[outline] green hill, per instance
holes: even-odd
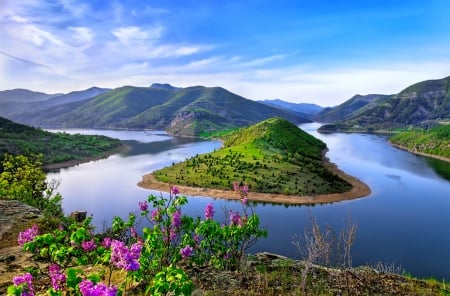
[[[87,100],[62,105],[32,114],[22,114],[18,121],[36,126],[55,127],[113,128],[150,129],[163,129],[173,134],[190,136],[197,135],[202,132],[211,132],[220,130],[247,126],[271,117],[282,117],[296,124],[303,123],[309,121],[293,113],[246,99],[219,87],[206,87],[198,86],[185,88],[163,87],[158,86],[152,87],[138,87],[128,86],[119,88]]]
[[[431,129],[427,131],[421,130],[417,130],[405,132],[400,133],[390,138],[390,142],[395,145],[400,146],[406,149],[416,153],[422,153],[432,155],[432,156],[446,158],[450,160],[450,125],[443,125]]]
[[[296,195],[311,195],[350,191],[351,185],[328,171],[323,164],[322,154],[326,147],[324,143],[310,135],[291,123],[281,118],[271,118],[249,127],[240,129],[224,137],[224,147],[214,152],[193,157],[185,161],[154,172],[155,177],[159,180],[167,183],[210,188],[230,189],[234,181],[241,181],[249,185],[253,192],[280,193]]]
[[[382,130],[403,129],[407,127],[425,127],[443,122],[450,121],[450,76],[442,79],[430,80],[417,83],[406,88],[396,95],[382,96],[376,98],[367,103],[354,104],[354,98],[336,107],[334,107],[321,114],[317,119],[323,121],[334,122],[338,128],[344,131],[363,131]],[[349,112],[342,112],[349,106],[353,106]],[[333,130],[333,127],[324,127],[324,129]],[[332,116],[337,114],[340,116]]]
[[[122,146],[120,140],[110,138],[103,136],[91,135],[70,135],[66,133],[52,133],[24,125],[15,123],[0,116],[0,162],[3,160],[4,154],[20,155],[43,154],[43,164],[47,165],[69,161],[103,157],[112,151],[116,150]]]

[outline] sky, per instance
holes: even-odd
[[[414,83],[430,79],[440,79],[450,75],[450,0],[300,0],[292,1],[276,0],[179,0],[146,0],[0,0],[0,90],[23,88],[50,93],[65,93],[94,86],[112,88],[128,85],[149,86],[153,83],[168,83],[180,87],[200,85],[207,86],[220,86],[244,97],[255,100],[278,99],[298,103],[313,103],[323,106],[338,105],[356,94],[394,94]]]

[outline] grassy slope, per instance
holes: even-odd
[[[250,189],[255,192],[280,193],[299,195],[309,195],[349,191],[351,185],[331,173],[322,164],[322,152],[327,147],[324,143],[303,131],[296,126],[283,119],[277,118],[272,118],[246,128],[241,129],[224,137],[224,148],[204,155],[198,155],[178,164],[154,172],[155,177],[160,181],[197,187],[231,189],[233,181],[242,181],[249,185]]]
[[[414,152],[424,153],[450,159],[450,125],[444,125],[432,129],[428,131],[413,131],[403,132],[394,136],[390,138],[391,143],[401,146],[405,148]]]
[[[109,138],[104,136],[72,135],[61,133],[56,134],[16,123],[0,117],[0,161],[2,160],[5,153],[16,155],[23,154],[43,154],[43,159],[44,165],[52,164],[66,161],[100,157],[122,146],[120,140]]]

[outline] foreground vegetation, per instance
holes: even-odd
[[[391,143],[402,147],[413,152],[419,153],[423,153],[448,159],[450,160],[450,125],[443,125],[436,127],[429,130],[416,130],[404,132],[397,134],[390,138]]]
[[[120,148],[123,144],[119,140],[97,135],[79,135],[81,134],[72,135],[65,133],[52,133],[24,125],[18,124],[4,118],[0,117],[0,161],[3,159],[5,154],[20,155],[43,154],[42,160],[44,165],[59,163],[76,160],[80,161],[93,158],[101,158]]]
[[[433,280],[423,281],[399,275],[403,270],[392,265],[379,265],[355,269],[351,268],[351,249],[356,233],[356,226],[349,220],[348,226],[337,234],[328,227],[322,229],[312,217],[311,224],[302,235],[293,237],[293,247],[297,249],[303,260],[297,261],[267,253],[252,255],[245,253],[257,240],[266,236],[267,232],[259,226],[259,219],[248,199],[248,187],[234,183],[236,194],[241,197],[242,211],[228,211],[223,221],[215,220],[215,209],[211,203],[206,206],[203,217],[193,218],[182,213],[188,200],[178,192],[177,187],[171,187],[169,197],[152,195],[138,204],[140,215],[130,214],[127,221],[115,217],[110,228],[101,233],[95,232],[90,217],[80,221],[60,215],[53,227],[33,226],[19,233],[17,241],[24,251],[31,253],[34,265],[23,270],[12,279],[12,284],[1,294],[16,295],[245,295],[448,295],[446,284]],[[61,204],[48,202],[48,184],[40,178],[30,178],[34,174],[45,176],[38,163],[21,156],[9,156],[4,164],[6,169],[0,176],[2,184],[1,198],[18,198],[24,201],[43,205],[44,213],[59,214],[62,209],[53,207]],[[13,266],[15,256],[7,256]],[[316,264],[339,267],[327,268]],[[141,229],[139,221],[146,223]],[[41,223],[50,217],[46,214]],[[26,178],[18,177],[25,173]]]
[[[326,148],[325,144],[284,119],[272,118],[246,128],[227,134],[223,137],[224,145],[222,149],[207,154],[197,155],[185,161],[154,172],[154,176],[160,181],[168,183],[198,187],[226,189],[231,188],[235,180],[241,180],[254,192],[291,194],[292,195],[310,195],[345,192],[351,189],[351,185],[329,171],[323,164],[323,152]]]

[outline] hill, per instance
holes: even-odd
[[[0,117],[0,163],[3,159],[4,154],[20,155],[39,154],[43,154],[43,164],[47,166],[53,164],[71,161],[80,162],[88,159],[104,157],[114,151],[122,147],[120,140],[109,138],[104,136],[72,135],[64,133],[52,133],[24,125],[15,123],[7,119]]]
[[[328,170],[323,163],[322,154],[326,148],[325,144],[286,120],[279,118],[271,118],[254,125],[236,131],[224,137],[224,147],[214,152],[193,157],[185,161],[154,172],[155,178],[163,182],[197,187],[227,189],[231,189],[234,181],[241,181],[248,185],[252,192],[271,193],[279,193],[293,195],[314,195],[349,191],[352,186]]]
[[[426,127],[431,126],[443,121],[450,121],[450,76],[442,79],[430,80],[417,83],[406,88],[396,95],[383,96],[378,95],[370,100],[359,100],[352,99],[319,115],[318,120],[329,119],[330,122],[338,123],[338,127],[342,130],[351,130],[362,131],[402,129],[408,127]],[[353,106],[353,108],[349,108],[349,112],[343,112],[347,106]],[[330,116],[335,112],[339,116]]]
[[[377,104],[387,97],[387,95],[376,94],[362,95],[357,94],[348,100],[338,106],[325,108],[319,112],[314,116],[314,119],[319,122],[336,122],[348,119],[369,108]]]
[[[258,102],[260,102],[267,105],[272,106],[293,112],[299,115],[300,116],[310,119],[314,118],[314,116],[322,110],[325,108],[315,104],[305,103],[294,103],[288,102],[278,99],[274,99],[272,100],[263,100]]]
[[[394,145],[408,150],[415,153],[428,155],[434,157],[450,161],[450,125],[443,125],[427,130],[416,130],[399,133],[390,138],[390,142]]]
[[[139,87],[127,86],[121,87],[87,100],[64,104],[47,109],[43,112],[25,114],[17,119],[21,122],[37,126],[54,127],[114,128],[149,129],[164,129],[175,135],[191,136],[201,133],[246,126],[274,116],[282,117],[296,124],[303,123],[309,121],[293,113],[246,99],[219,87],[209,87],[197,86],[185,88],[176,88],[169,85],[156,84],[151,87]]]
[[[80,91],[75,91],[65,94],[48,95],[48,94],[32,92],[27,90],[20,90],[6,91],[0,92],[8,99],[2,100],[0,98],[0,116],[2,116],[17,121],[22,121],[21,118],[26,118],[30,111],[35,112],[41,111],[55,106],[83,100],[93,97],[111,90],[104,88],[93,87],[88,89]],[[4,95],[10,92],[15,93],[15,96],[10,96]]]
[[[40,92],[37,92],[25,89],[11,89],[13,90],[8,90],[0,91],[0,103],[7,102],[30,102],[43,101],[56,96],[61,95],[59,94],[48,94]]]

